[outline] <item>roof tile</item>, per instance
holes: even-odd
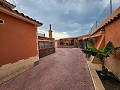
[[[24,14],[19,12],[16,10],[14,10],[4,5],[0,2],[0,7],[1,7],[13,12],[13,13],[17,13],[16,14],[21,16],[25,18],[35,22],[42,25],[44,24],[36,20],[31,18],[28,16],[24,15]],[[8,3],[6,0],[4,0],[4,1]],[[10,4],[10,3],[9,2],[9,4]],[[12,5],[12,4],[11,3],[11,5]]]

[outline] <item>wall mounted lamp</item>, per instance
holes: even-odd
[[[100,29],[100,34],[104,34],[105,33],[105,29],[103,28]]]

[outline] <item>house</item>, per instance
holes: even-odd
[[[57,39],[57,43],[59,48],[62,47],[62,48],[64,47],[68,48],[66,47],[70,48],[68,47],[74,47],[74,38],[63,38],[58,40]]]
[[[89,38],[90,34],[86,34],[84,35],[78,36],[76,37],[78,42],[78,47],[82,49],[85,49],[86,47],[86,40],[87,42],[86,38]]]
[[[57,40],[56,39],[58,48],[80,48],[84,49],[85,47],[83,46],[87,46],[84,44],[86,44],[86,40],[83,38],[89,38],[89,34],[85,34],[85,35],[78,36],[69,38],[65,38]]]
[[[51,26],[50,24],[49,37],[45,37],[45,34],[38,34],[38,40],[39,54],[39,58],[41,58],[50,54],[55,53],[55,40],[56,39],[52,38],[52,33]]]
[[[16,10],[14,10],[15,6],[12,4],[4,0],[0,0],[0,84],[10,79],[34,66],[35,62],[39,60],[39,56],[38,43],[38,38],[36,34],[37,34],[37,27],[44,25],[40,22],[33,19],[28,16],[24,15],[24,14],[19,12]]]
[[[112,42],[114,47],[120,47],[120,7],[110,15],[98,28],[94,31],[90,33],[90,38],[93,42],[93,44],[97,47],[95,48],[100,49],[102,48],[110,41]],[[105,63],[106,67],[110,70],[120,79],[120,51],[117,51],[108,58],[105,61]],[[94,63],[100,63],[99,60],[94,57],[91,57],[91,61]]]
[[[77,48],[78,46],[78,42],[76,37],[72,37],[68,38],[63,38],[55,41],[57,41],[57,47],[60,48]]]

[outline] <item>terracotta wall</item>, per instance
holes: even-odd
[[[26,22],[13,17],[8,15],[1,12],[0,13],[0,19],[4,20],[5,23],[2,26],[0,23],[0,66],[8,63],[12,63],[17,62],[17,61],[22,59],[26,59],[30,57],[38,55],[37,54],[37,46],[36,41],[37,43],[37,38],[36,33],[37,31],[34,25],[31,24]]]
[[[93,36],[98,35],[102,35],[96,38],[95,47],[100,50],[101,49],[105,46],[105,35],[100,33],[100,30],[91,35]],[[94,40],[94,39],[93,38],[93,40]]]
[[[115,47],[116,47],[120,46],[120,19],[118,19],[116,20],[110,24],[105,27],[105,44],[107,44],[107,42],[111,41]],[[110,56],[110,58],[107,58],[105,61],[106,66],[120,79],[120,51],[117,51],[117,52]]]
[[[63,42],[64,44],[69,43],[67,44],[71,43],[71,39],[62,39],[61,38],[60,43]]]
[[[101,35],[98,40],[96,44],[96,48],[99,50],[102,49],[105,45],[105,36],[103,35]]]
[[[44,37],[38,36],[38,40],[51,40],[52,42],[52,46],[55,47],[55,38]]]
[[[105,27],[105,44],[107,44],[107,42],[111,41],[115,47],[119,47],[120,45],[120,19],[118,19],[116,20],[110,24]],[[120,54],[118,51],[115,56],[116,57],[112,57],[114,58],[120,60]]]
[[[104,42],[103,42],[102,46],[106,45],[110,40],[113,44],[115,48],[116,47],[120,47],[120,18],[118,18],[116,19],[104,27],[105,31],[105,35],[104,33],[105,37],[103,39]],[[120,50],[114,53],[115,54],[110,55],[110,57],[105,60],[105,65],[117,76],[120,80]],[[115,16],[119,13],[120,9],[119,7],[113,14],[108,17],[108,19],[104,22],[106,22],[111,18]],[[99,31],[97,32],[95,32],[94,35],[98,34],[99,33],[101,32]],[[98,42],[96,46],[99,48],[101,47],[99,45]],[[98,40],[99,44],[102,39],[101,37],[101,40]]]

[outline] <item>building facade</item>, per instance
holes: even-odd
[[[86,46],[86,40],[83,38],[89,38],[89,34],[85,34],[87,35],[83,35],[71,38],[65,38],[57,40],[56,39],[57,43],[58,48],[80,48],[84,49]]]
[[[77,38],[65,38],[57,40],[56,39],[57,43],[57,47],[60,48],[72,48],[77,47]]]
[[[95,31],[91,33],[91,38],[93,39],[94,45],[95,45],[97,49],[101,49],[102,48],[110,41],[112,42],[114,47],[120,47],[120,42],[119,44],[120,40],[120,7],[110,15],[101,25],[101,26],[98,27]],[[105,64],[108,69],[111,70],[120,80],[120,69],[119,71],[120,67],[120,52],[119,50],[113,54],[108,58],[105,60]],[[95,58],[91,58],[92,62],[97,63],[99,63],[99,60]]]
[[[39,54],[39,58],[41,58],[45,56],[49,55],[53,53],[55,53],[55,40],[56,39],[52,38],[52,33],[51,26],[50,24],[49,37],[45,37],[45,34],[40,34],[42,35],[38,34],[38,44]]]
[[[4,0],[0,0],[0,22],[1,20],[0,27],[0,83],[4,83],[3,82],[8,80],[13,77],[25,71],[34,66],[34,63],[39,60],[39,54],[37,40],[38,39],[37,34],[37,28],[38,26],[42,26],[42,23],[38,21],[34,20],[31,18],[27,16],[22,13],[20,13],[16,10],[12,10],[16,7],[14,5]]]

